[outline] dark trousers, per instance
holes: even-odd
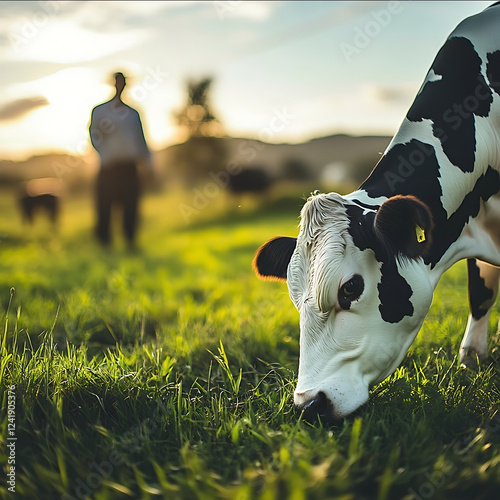
[[[97,179],[97,222],[96,233],[99,240],[102,244],[106,244],[110,243],[110,224],[112,207],[117,206],[121,208],[123,212],[123,228],[126,240],[131,245],[134,241],[137,226],[138,212],[138,204],[140,191],[137,164],[133,161],[124,161],[102,166]]]

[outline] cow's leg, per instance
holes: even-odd
[[[475,259],[468,259],[468,283],[470,312],[466,329],[460,348],[460,361],[467,366],[474,366],[476,363],[476,353],[480,360],[486,358],[487,346],[487,335],[488,323],[492,307],[494,305],[498,292],[500,273],[500,268]]]

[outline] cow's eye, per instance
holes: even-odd
[[[344,309],[349,309],[351,302],[359,298],[364,288],[364,283],[363,278],[359,275],[354,275],[352,278],[343,284],[339,291],[338,297],[339,305]]]

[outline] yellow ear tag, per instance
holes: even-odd
[[[418,225],[416,225],[416,229],[415,227],[417,240],[420,243],[424,242],[426,238],[424,229],[422,228]]]

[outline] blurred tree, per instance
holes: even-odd
[[[195,137],[217,137],[222,135],[222,126],[220,122],[213,113],[210,102],[209,93],[213,80],[210,76],[197,81],[190,79],[187,83],[187,101],[184,107],[175,114],[178,124],[187,131],[188,138]]]
[[[227,156],[225,141],[222,137],[223,133],[223,128],[221,123],[214,114],[210,101],[210,92],[213,80],[210,76],[199,80],[187,80],[187,101],[183,108],[174,114],[178,124],[185,132],[186,141],[175,149],[174,159],[178,172],[188,187],[211,180],[210,173],[216,173],[226,168]]]

